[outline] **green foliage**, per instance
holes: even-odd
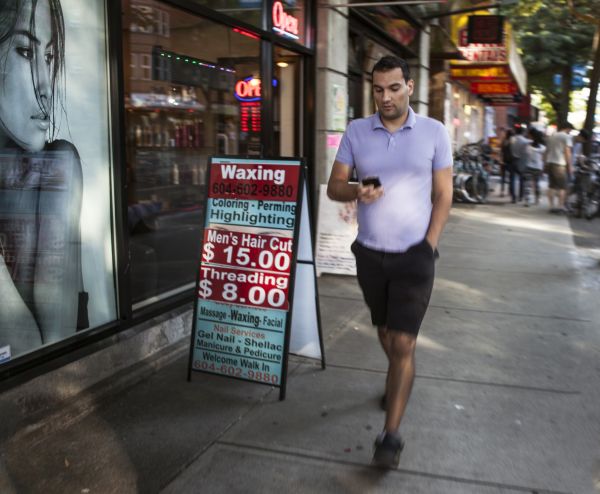
[[[590,59],[595,26],[575,18],[570,14],[566,0],[520,0],[515,6],[503,9],[503,13],[507,16],[514,29],[517,45],[521,48],[524,65],[528,73],[530,90],[539,91],[547,102],[558,112],[567,112],[568,108],[561,108],[561,89],[554,86],[553,78],[554,74],[564,73],[565,67],[571,67],[575,64],[586,64]],[[600,8],[600,0],[575,0],[575,6],[578,12],[595,16]]]
[[[555,109],[549,101],[545,98],[543,93],[537,92],[542,98],[541,103],[537,106],[544,112],[546,117],[550,122],[554,122],[558,121],[557,117],[557,113]]]

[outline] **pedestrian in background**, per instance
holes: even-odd
[[[515,175],[511,175],[511,182],[514,184],[514,180],[518,175],[519,181],[518,195],[514,185],[512,187],[512,204],[523,200],[524,192],[526,168],[527,168],[527,147],[530,142],[524,135],[524,127],[518,124],[515,128],[515,134],[511,139],[510,144],[510,148],[513,158],[512,162]]]
[[[582,156],[586,156],[586,146],[590,139],[590,133],[585,129],[581,129],[578,134],[573,141],[572,160],[572,164],[574,168],[577,161],[578,157]]]
[[[539,181],[544,169],[544,156],[546,149],[542,132],[532,127],[529,133],[531,143],[527,145],[526,152],[527,161],[526,170],[526,179],[525,206],[530,206],[532,197],[531,191],[535,192],[535,205],[539,204],[540,196],[540,186]]]
[[[502,158],[501,171],[501,197],[504,197],[505,185],[508,177],[509,191],[512,198],[514,189],[513,179],[511,175],[513,169],[512,164],[513,157],[510,148],[510,139],[514,136],[514,132],[510,129],[505,129],[505,133],[501,145],[501,154]]]
[[[414,85],[407,62],[395,56],[385,56],[375,64],[372,73],[373,96],[379,111],[370,117],[353,120],[344,133],[329,179],[327,196],[336,201],[357,201],[358,235],[351,248],[356,258],[358,281],[371,314],[372,325],[377,326],[379,339],[388,361],[385,396],[382,401],[386,411],[384,430],[376,437],[373,464],[387,468],[396,468],[404,443],[399,434],[399,427],[412,389],[415,372],[415,352],[417,336],[428,305],[433,285],[436,248],[450,211],[453,190],[452,171],[453,161],[449,136],[443,124],[433,119],[415,114],[408,104]],[[361,183],[348,184],[354,168]]]
[[[567,209],[566,206],[566,191],[568,183],[568,179],[571,175],[572,171],[572,162],[571,153],[572,141],[569,133],[574,127],[567,121],[556,133],[548,137],[546,141],[546,145],[545,162],[549,180],[548,196],[550,209],[550,213],[565,213]],[[555,199],[558,198],[558,207],[555,206]]]

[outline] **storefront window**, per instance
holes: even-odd
[[[79,331],[115,320],[115,306],[111,232],[110,176],[107,66],[104,1],[100,0],[23,0],[18,10],[15,2],[0,2],[0,153],[0,362],[67,338]]]
[[[238,19],[258,27],[262,27],[262,0],[193,0],[193,2],[202,5],[231,17]]]
[[[133,302],[139,305],[190,288],[195,281],[199,246],[202,231],[206,165],[209,156],[218,154],[245,155],[260,155],[260,134],[261,130],[259,61],[260,45],[256,37],[242,30],[224,26],[158,2],[143,2],[149,17],[156,18],[150,11],[160,11],[169,24],[158,31],[153,28],[148,32],[138,30],[139,9],[136,2],[124,1],[124,42],[128,191],[128,222],[130,238],[131,276]],[[151,78],[141,62],[149,57],[151,61]]]

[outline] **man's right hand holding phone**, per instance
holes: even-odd
[[[370,204],[378,199],[382,196],[384,192],[380,181],[378,177],[367,177],[358,184],[357,193],[357,197],[358,201],[366,204]]]

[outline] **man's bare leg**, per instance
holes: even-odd
[[[558,192],[559,204],[563,209],[566,209],[566,190],[562,189],[561,188]]]
[[[398,429],[411,393],[415,372],[415,359],[416,337],[410,334],[398,331],[390,331],[385,327],[378,327],[378,336],[383,349],[388,359],[388,370],[386,378],[386,422],[385,431],[395,433]]]
[[[388,359],[388,371],[386,379],[386,418],[384,430],[375,441],[375,449],[373,459],[373,464],[386,468],[397,468],[404,444],[397,432],[409,398],[414,380],[415,370],[414,356],[416,344],[416,336],[402,332],[388,330],[384,327],[378,327],[378,334],[380,341]]]
[[[554,208],[554,198],[555,196],[554,189],[548,188],[547,192],[549,203],[550,210]]]
[[[388,347],[390,360],[387,381],[387,404],[385,428],[386,432],[395,434],[398,430],[410,396],[414,380],[415,372],[415,362],[416,336],[408,333],[397,331],[388,331],[387,335],[389,343]]]
[[[388,361],[388,371],[386,377],[386,384],[384,393],[385,399],[386,409],[387,407],[387,395],[389,386],[390,376],[389,368],[390,360],[390,341],[389,334],[385,326],[378,326],[378,335],[380,343],[383,349]]]

